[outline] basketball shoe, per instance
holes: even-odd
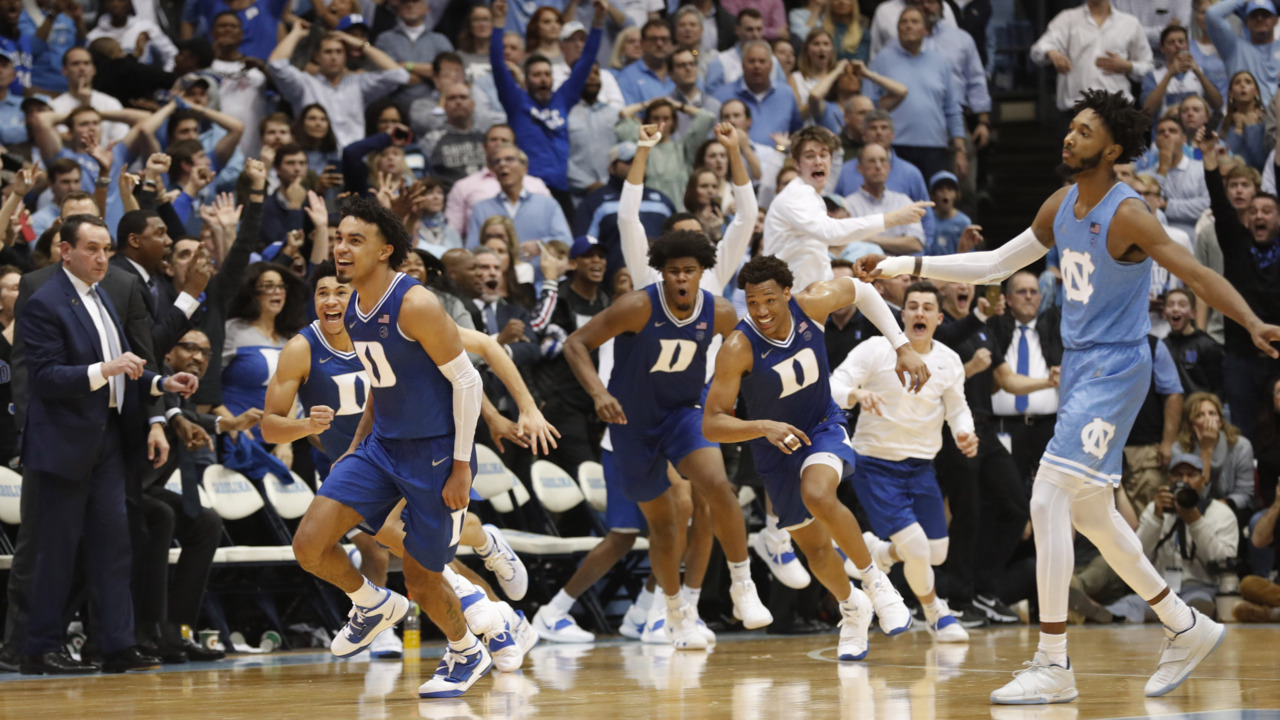
[[[1037,651],[1034,656],[1033,661],[1025,662],[1026,669],[1014,673],[1014,679],[1003,687],[991,693],[990,699],[993,704],[1012,705],[1021,705],[1063,703],[1073,701],[1078,695],[1074,680],[1074,675],[1069,659],[1066,667],[1052,664],[1044,653]]]
[[[639,602],[634,602],[628,609],[618,629],[620,635],[635,640],[639,640],[644,630],[647,617],[647,610],[640,607]]]
[[[733,582],[730,587],[730,594],[734,605],[733,616],[736,620],[740,620],[746,629],[755,629],[769,625],[774,621],[772,615],[759,599],[754,581],[750,578]]]
[[[704,649],[708,647],[708,640],[698,628],[698,618],[692,607],[687,604],[683,604],[678,609],[666,608],[666,628],[672,645],[678,650],[693,650]]]
[[[548,605],[543,605],[535,614],[532,623],[533,627],[541,638],[557,643],[589,643],[594,642],[595,638],[594,634],[580,627],[571,615],[555,616]]]
[[[354,656],[369,646],[381,632],[398,624],[408,612],[410,607],[409,600],[403,596],[386,588],[379,588],[385,595],[381,602],[369,607],[353,606],[349,614],[349,621],[331,642],[331,652],[336,656],[344,658]]]
[[[478,680],[490,671],[493,665],[492,659],[478,638],[471,647],[464,651],[457,651],[448,647],[433,676],[419,687],[419,697],[424,698],[450,698],[462,695]]]
[[[1157,671],[1145,685],[1145,696],[1158,697],[1173,691],[1186,679],[1199,663],[1220,645],[1225,636],[1225,627],[1205,616],[1197,610],[1191,609],[1193,625],[1182,633],[1175,633],[1165,626],[1166,641],[1163,647]]]
[[[788,587],[795,589],[803,589],[811,583],[811,577],[797,557],[791,542],[789,534],[782,530],[780,538],[765,529],[751,537],[750,546],[766,564],[775,578]]]
[[[842,618],[839,623],[840,633],[838,648],[838,659],[842,661],[855,661],[864,659],[868,652],[868,631],[872,620],[873,608],[871,600],[863,591],[851,586],[851,596],[844,602],[840,603]]]
[[[511,600],[521,600],[527,592],[528,578],[527,571],[523,563],[497,527],[491,524],[481,526],[489,541],[489,554],[480,553],[486,568],[494,574],[504,593]]]
[[[888,636],[893,636],[908,630],[912,622],[912,615],[905,605],[902,598],[887,576],[877,568],[873,567],[869,579],[863,578],[863,589],[871,599],[881,630]]]
[[[392,628],[380,632],[369,646],[370,656],[375,659],[398,659],[402,657],[403,651],[402,641]]]
[[[964,643],[969,641],[969,634],[952,614],[945,600],[939,597],[930,605],[923,605],[927,628],[929,633],[937,642],[946,643]]]

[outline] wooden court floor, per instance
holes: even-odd
[[[426,648],[421,663],[338,661],[321,652],[276,653],[142,674],[71,679],[0,675],[0,718],[181,718],[185,720],[295,718],[428,718],[671,719],[790,720],[794,718],[856,718],[860,720],[927,720],[933,718],[991,718],[995,720],[1075,720],[1088,718],[1177,717],[1211,720],[1280,718],[1280,626],[1231,626],[1224,645],[1175,693],[1155,701],[1143,698],[1142,687],[1154,667],[1161,636],[1156,626],[1073,629],[1070,637],[1080,699],[1068,705],[1005,709],[988,705],[987,694],[1031,656],[1036,634],[1029,628],[974,631],[969,646],[935,647],[924,631],[890,639],[874,635],[867,662],[834,663],[835,636],[775,637],[753,633],[724,636],[711,653],[681,652],[629,642],[604,642],[592,646],[538,645],[519,674],[489,674],[461,700],[419,701],[415,689],[436,667]]]

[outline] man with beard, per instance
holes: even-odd
[[[991,695],[993,704],[1069,703],[1078,696],[1066,645],[1067,596],[1073,564],[1072,527],[1087,537],[1127,584],[1151,605],[1166,629],[1159,667],[1144,688],[1148,697],[1162,696],[1177,688],[1222,641],[1226,629],[1183,603],[1143,553],[1141,543],[1116,509],[1114,488],[1120,479],[1123,445],[1151,382],[1148,300],[1152,259],[1169,269],[1197,294],[1246,329],[1256,349],[1274,359],[1280,354],[1271,344],[1280,340],[1280,327],[1264,324],[1229,282],[1196,262],[1190,253],[1172,242],[1137,193],[1116,181],[1113,167],[1140,154],[1148,120],[1123,92],[1085,90],[1076,105],[1062,152],[1061,172],[1075,180],[1045,201],[1030,229],[993,251],[924,258],[863,257],[859,268],[868,276],[910,274],[962,283],[989,283],[1036,261],[1060,242],[1064,285],[1062,397],[1054,435],[1042,459],[1033,488],[1031,512],[1036,545],[1041,631],[1037,651],[1029,667]],[[1254,199],[1266,203],[1273,219],[1276,211],[1274,200]]]
[[[1169,326],[1169,334],[1163,339],[1170,352],[1177,367],[1186,393],[1208,392],[1221,396],[1223,381],[1223,368],[1224,352],[1223,347],[1195,325],[1196,297],[1183,287],[1169,291],[1164,302],[1163,315]]]

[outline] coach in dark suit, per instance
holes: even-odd
[[[67,217],[60,231],[62,268],[29,299],[16,323],[24,339],[28,377],[28,403],[23,438],[24,482],[33,486],[38,556],[30,590],[31,606],[21,670],[24,674],[57,674],[95,672],[99,666],[73,660],[63,649],[64,613],[80,544],[85,541],[90,588],[95,599],[95,625],[107,673],[157,667],[160,659],[140,654],[135,646],[132,601],[126,578],[130,577],[130,543],[125,501],[125,468],[131,456],[146,452],[146,442],[138,442],[145,432],[151,401],[164,390],[191,394],[199,382],[188,372],[164,378],[146,369],[144,360],[131,352],[112,303],[96,286],[106,273],[112,240],[103,221],[93,215]]]
[[[135,210],[124,213],[117,227],[117,251],[110,261],[111,265],[138,278],[146,291],[144,298],[149,316],[153,323],[151,328],[153,349],[157,358],[163,358],[192,325],[189,318],[199,307],[196,297],[187,292],[178,294],[165,273],[164,262],[173,244],[164,222],[156,212],[147,210]],[[205,290],[202,283],[194,294],[197,296]],[[209,276],[203,273],[200,277],[206,284]]]

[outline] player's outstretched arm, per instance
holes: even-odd
[[[704,406],[703,434],[706,439],[713,442],[741,442],[764,437],[786,454],[801,448],[796,439],[806,445],[812,444],[801,430],[786,423],[767,420],[744,420],[734,417],[734,406],[739,393],[741,378],[752,369],[753,362],[750,342],[740,331],[735,331],[727,339],[717,354],[715,371]],[[793,436],[792,444],[788,447],[787,440]]]
[[[930,373],[926,364],[911,347],[888,306],[872,285],[853,278],[838,278],[814,283],[795,297],[808,316],[816,322],[824,323],[830,313],[839,308],[853,304],[878,328],[897,353],[896,374],[905,387],[911,392],[918,392],[929,379]]]
[[[556,439],[559,435],[558,431],[544,418],[512,359],[495,339],[484,333],[459,327],[459,333],[466,351],[483,357],[494,373],[510,393],[520,412],[520,420],[516,431],[520,439],[511,438],[523,447],[529,446],[521,440],[527,437],[533,441],[533,453],[538,454],[538,441],[541,440],[541,451],[544,455],[557,446]]]
[[[1280,340],[1280,327],[1263,323],[1238,292],[1225,278],[1199,263],[1190,252],[1170,239],[1156,219],[1145,207],[1134,202],[1122,202],[1112,222],[1110,232],[1118,233],[1118,237],[1130,238],[1156,262],[1180,279],[1204,302],[1233,320],[1249,331],[1255,345],[1272,358],[1280,357],[1280,352],[1271,344]]]
[[[291,417],[299,386],[306,381],[310,366],[310,345],[305,338],[299,335],[292,338],[281,352],[275,374],[271,378],[267,389],[263,415],[260,422],[260,428],[263,440],[269,443],[291,443],[299,439],[321,433],[330,427],[335,413],[333,409],[323,405],[310,408],[308,418]]]
[[[635,291],[624,296],[603,311],[592,317],[588,323],[574,332],[566,339],[563,352],[565,358],[578,380],[593,399],[598,414],[605,423],[626,424],[626,418],[620,403],[611,395],[599,376],[590,356],[590,352],[615,337],[624,333],[636,333],[642,331],[649,319],[651,309],[647,293],[643,291]]]

